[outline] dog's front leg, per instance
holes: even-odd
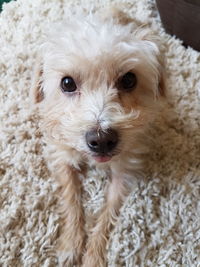
[[[106,202],[100,213],[95,226],[92,230],[91,234],[89,237],[88,242],[86,248],[86,252],[83,258],[83,267],[106,267],[106,248],[107,242],[109,238],[109,234],[115,224],[119,214],[119,210],[123,202],[125,197],[130,193],[130,189],[120,175],[113,175],[111,182],[108,186],[107,197]]]
[[[64,166],[59,174],[61,183],[62,201],[62,209],[63,215],[61,228],[60,233],[60,237],[58,246],[59,266],[66,267],[80,266],[81,262],[81,259],[84,247],[84,241],[85,237],[84,228],[84,219],[83,212],[81,204],[81,182],[78,176],[78,171],[74,168],[70,166]]]

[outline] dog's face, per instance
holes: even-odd
[[[43,121],[43,129],[52,140],[64,148],[72,148],[86,156],[94,159],[98,162],[108,162],[137,148],[136,137],[153,119],[157,110],[160,96],[164,94],[162,71],[159,48],[157,44],[148,37],[148,33],[145,29],[133,30],[133,25],[123,26],[119,24],[115,24],[113,20],[103,23],[99,18],[89,17],[87,19],[65,24],[58,28],[56,33],[49,37],[48,41],[43,46],[38,72],[40,81],[36,80],[38,86],[34,86],[35,99],[39,104]]]

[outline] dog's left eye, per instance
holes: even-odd
[[[118,82],[118,89],[121,90],[127,91],[131,91],[136,87],[137,83],[137,79],[136,75],[132,72],[128,72],[120,78]]]
[[[64,93],[66,92],[70,92],[68,93],[76,91],[77,87],[75,82],[72,77],[64,77],[63,79],[62,77],[61,84],[61,88]]]

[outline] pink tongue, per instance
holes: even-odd
[[[110,156],[95,156],[94,158],[97,162],[101,163],[109,161],[111,158]]]

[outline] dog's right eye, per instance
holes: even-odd
[[[63,79],[62,77],[61,84],[61,89],[64,93],[68,93],[76,91],[77,87],[75,82],[72,77],[64,77]]]
[[[136,75],[132,72],[128,72],[125,74],[119,79],[118,84],[118,88],[119,90],[129,92],[136,88],[137,83],[137,79]]]

